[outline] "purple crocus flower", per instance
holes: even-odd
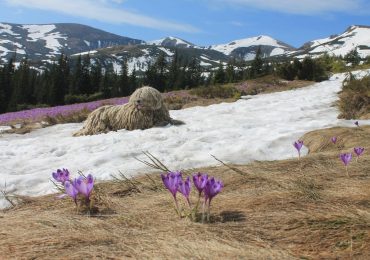
[[[204,189],[208,179],[208,176],[209,175],[198,172],[198,173],[193,175],[193,181],[194,185],[197,189],[200,195]]]
[[[65,181],[64,184],[66,194],[64,195],[68,195],[73,198],[74,201],[77,206],[77,196],[79,192],[78,191],[74,185],[69,181]]]
[[[223,183],[220,181],[215,180],[213,176],[212,178],[208,179],[205,186],[204,190],[205,198],[203,205],[202,220],[203,223],[204,221],[204,213],[207,202],[208,200],[208,206],[207,219],[209,222],[210,214],[210,208],[212,199],[221,191],[223,187]]]
[[[337,137],[335,136],[331,138],[332,143],[335,144],[336,144],[337,140]]]
[[[69,181],[69,172],[68,170],[63,168],[61,171],[61,169],[57,169],[57,171],[52,173],[53,178],[58,182],[60,182],[64,184],[67,181]]]
[[[295,141],[293,144],[293,146],[297,149],[299,157],[300,160],[300,151],[303,145],[303,141],[301,140],[297,140],[299,141]]]
[[[208,179],[204,189],[205,199],[206,202],[208,200],[210,205],[212,199],[221,191],[223,187],[223,183],[220,181],[215,180],[213,176],[211,179]]]
[[[179,208],[178,203],[176,198],[176,194],[178,190],[180,180],[182,180],[182,173],[180,172],[170,172],[166,174],[168,175],[161,174],[162,180],[165,186],[170,192],[172,194],[175,201],[176,209],[178,214],[180,214],[179,212]]]
[[[78,178],[74,180],[73,184],[76,189],[82,194],[86,197],[87,200],[89,200],[92,190],[93,190],[94,182],[93,176],[90,173],[87,177],[81,176]]]
[[[162,180],[166,188],[170,191],[174,198],[176,198],[176,194],[178,190],[179,186],[179,181],[180,181],[182,177],[182,173],[180,172],[170,172],[166,174],[168,175],[161,174]]]
[[[350,162],[352,158],[352,154],[350,153],[342,153],[344,154],[340,154],[340,158],[346,167],[347,165],[348,167],[348,165]]]
[[[354,149],[354,153],[357,155],[356,162],[360,156],[364,152],[365,148],[363,147],[355,147]]]
[[[183,194],[187,201],[190,207],[190,202],[189,197],[191,189],[191,184],[189,175],[185,181],[184,182],[181,178],[179,181],[178,191]]]
[[[352,153],[342,153],[344,154],[340,154],[340,158],[344,164],[346,169],[347,176],[349,177],[348,170],[348,165],[352,159]]]

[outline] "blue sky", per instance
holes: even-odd
[[[268,35],[299,48],[305,42],[343,32],[349,26],[355,24],[370,25],[370,0],[365,0],[0,0],[0,18],[2,22],[29,24],[42,23],[80,23],[120,35],[145,40],[155,40],[169,35],[176,36],[202,46],[225,43],[238,39],[260,35]]]

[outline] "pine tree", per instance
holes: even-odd
[[[102,72],[102,68],[99,62],[96,62],[91,68],[90,78],[91,90],[92,93],[95,93],[99,91],[100,85],[103,77]]]
[[[233,83],[231,82],[235,82],[236,78],[236,75],[234,67],[235,65],[235,59],[231,59],[233,60],[229,60],[226,68],[226,82]]]
[[[69,73],[70,73],[67,55],[61,54],[58,60],[58,62],[53,64],[50,72],[51,78],[51,85],[49,89],[48,98],[48,103],[51,105],[60,105],[64,104],[64,98],[67,93],[69,85]]]
[[[138,81],[137,77],[136,68],[135,65],[132,71],[130,76],[129,77],[129,94],[127,95],[130,95],[136,90],[138,86],[138,82],[136,81]]]
[[[178,50],[176,48],[174,55],[172,56],[172,60],[169,68],[168,79],[168,83],[167,85],[169,89],[179,89],[179,86],[176,84],[179,84],[178,80],[180,72],[180,59],[178,54]]]
[[[127,60],[123,60],[121,66],[121,73],[120,73],[118,81],[119,85],[119,90],[118,92],[120,96],[126,96],[130,95],[130,89],[129,82],[128,69]]]
[[[76,63],[74,67],[73,74],[72,82],[70,86],[69,94],[73,95],[80,94],[82,90],[83,81],[82,76],[83,72],[82,61],[81,55],[79,55],[76,61]]]
[[[201,85],[202,81],[202,68],[201,68],[199,60],[195,57],[193,57],[193,58],[190,62],[187,67],[186,74],[186,86],[190,88],[192,88]]]
[[[351,63],[352,67],[359,65],[359,64],[361,60],[361,58],[357,50],[357,48],[356,48],[352,50],[347,54],[345,55],[344,59],[345,59],[347,63]]]
[[[263,61],[261,56],[262,56],[261,46],[259,46],[257,50],[256,55],[254,59],[251,64],[250,75],[253,79],[254,78],[261,76],[263,71]]]
[[[14,111],[18,109],[19,105],[24,105],[28,103],[31,97],[29,94],[29,83],[30,69],[27,58],[23,58],[21,62],[18,69],[15,71],[13,79],[13,89],[10,101],[8,105],[8,109],[11,111]]]
[[[226,77],[225,70],[224,72],[222,61],[221,63],[220,61],[219,66],[214,76],[214,83],[222,83],[220,84],[225,83],[226,79]]]
[[[81,80],[82,80],[80,89],[82,94],[89,94],[93,93],[92,89],[90,85],[91,85],[90,79],[90,75],[91,63],[89,54],[88,54],[84,56],[82,63],[82,76]]]

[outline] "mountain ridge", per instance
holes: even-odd
[[[266,35],[262,35],[234,40],[224,44],[218,44],[207,46],[199,46],[178,37],[168,36],[158,40],[148,41],[122,36],[89,26],[76,23],[24,24],[6,23],[2,22],[0,26],[0,61],[5,62],[16,54],[17,60],[26,57],[34,64],[46,66],[55,61],[61,53],[71,56],[90,54],[92,58],[100,60],[103,64],[115,67],[124,59],[128,60],[130,69],[136,68],[142,71],[161,54],[169,61],[176,51],[180,51],[187,60],[197,58],[203,67],[214,67],[220,63],[224,63],[233,58],[246,61],[253,60],[259,47],[263,57],[291,57],[303,58],[308,55],[314,57],[327,53],[339,56],[344,55],[354,48],[358,49],[361,57],[367,57],[370,53],[370,26],[364,25],[351,25],[342,33],[323,38],[310,41],[298,48]],[[124,46],[135,46],[129,48]]]

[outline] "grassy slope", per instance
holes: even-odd
[[[90,217],[75,212],[74,205],[71,200],[56,200],[54,195],[30,199],[26,202],[12,209],[0,212],[0,259],[26,258],[33,259],[83,259],[100,258],[119,259],[131,257],[149,259],[169,258],[180,259],[238,259],[348,259],[352,256],[356,259],[370,259],[370,126],[359,128],[337,128],[314,131],[304,135],[303,139],[310,149],[310,153],[299,161],[295,159],[265,162],[256,162],[246,165],[235,165],[245,175],[242,175],[224,166],[200,169],[224,180],[225,186],[223,192],[213,200],[211,223],[205,224],[177,218],[172,208],[173,204],[170,194],[162,188],[159,175],[153,175],[154,183],[146,176],[136,178],[141,183],[134,186],[125,183],[103,183],[98,186],[100,216]],[[358,163],[352,162],[349,167],[350,178],[346,177],[345,170],[338,158],[339,151],[351,151],[354,146],[364,146],[366,151]],[[331,144],[329,138],[334,135],[338,136],[338,146]]]

